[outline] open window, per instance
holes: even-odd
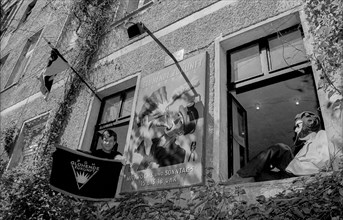
[[[318,101],[312,71],[304,49],[302,29],[298,24],[284,30],[247,43],[227,51],[228,81],[228,112],[229,116],[228,125],[230,129],[228,148],[228,177],[235,173],[238,169],[261,151],[276,143],[282,143],[292,146],[294,133],[293,131],[294,121],[294,116],[303,111],[311,111],[320,115]]]
[[[126,141],[131,113],[134,96],[135,91],[135,87],[132,87],[113,94],[104,98],[101,104],[100,111],[97,123],[95,127],[95,131],[91,147],[91,151],[93,151],[100,147],[101,135],[106,129],[110,129],[117,133],[118,151],[123,153]]]

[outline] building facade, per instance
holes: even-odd
[[[275,143],[292,144],[294,116],[303,111],[311,111],[320,115],[323,127],[331,134],[334,129],[330,110],[326,108],[328,100],[326,94],[318,89],[319,73],[310,59],[311,50],[311,40],[301,1],[269,0],[264,1],[212,0],[204,1],[124,0],[113,3],[116,11],[108,32],[103,35],[87,81],[94,89],[95,95],[89,88],[84,86],[73,104],[69,116],[63,119],[64,126],[58,144],[75,150],[92,151],[97,150],[102,132],[109,128],[118,134],[118,150],[127,158],[118,183],[117,193],[184,187],[203,184],[205,179],[205,170],[211,169],[215,181],[225,183],[234,173],[262,150]],[[13,125],[20,129],[8,166],[12,168],[27,158],[39,146],[36,142],[44,133],[64,97],[70,69],[56,76],[49,98],[45,100],[39,89],[40,84],[36,77],[43,70],[50,51],[47,41],[53,42],[54,46],[64,54],[69,63],[73,65],[72,44],[75,40],[75,27],[67,13],[45,6],[46,1],[15,1],[6,4],[5,14],[8,27],[1,30],[1,131]],[[134,37],[128,35],[128,29],[138,23],[144,26],[163,44],[164,49],[146,32]],[[165,47],[176,58],[177,65],[166,52]]]

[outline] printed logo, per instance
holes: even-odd
[[[94,164],[89,165],[87,161],[85,161],[82,163],[81,164],[80,160],[75,161],[71,161],[71,165],[73,170],[77,185],[79,190],[98,172],[99,168],[93,163]]]

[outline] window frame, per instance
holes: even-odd
[[[290,27],[264,37],[260,38],[239,46],[231,49],[227,51],[227,61],[228,65],[227,72],[229,81],[228,83],[230,84],[229,88],[235,87],[234,85],[239,87],[244,85],[245,86],[251,83],[256,82],[260,80],[264,80],[272,77],[277,76],[279,71],[287,72],[294,67],[296,69],[300,69],[310,65],[308,60],[302,61],[283,67],[276,69],[271,69],[271,61],[272,63],[270,52],[270,48],[268,43],[270,39],[276,38],[280,35],[282,36],[289,33],[296,33],[298,30],[303,40],[304,36],[303,30],[301,24],[297,24]],[[232,53],[256,44],[259,46],[260,57],[262,73],[257,75],[242,79],[231,81],[231,75],[232,77],[231,68],[231,63],[230,54]]]
[[[18,58],[14,67],[7,79],[5,84],[4,89],[5,90],[11,87],[16,84],[23,75],[25,72],[29,64],[36,48],[40,40],[41,36],[43,32],[43,29],[42,29],[38,31],[27,40],[20,54],[19,58]],[[33,44],[29,41],[33,41],[35,38],[37,39]],[[25,64],[23,62],[26,58],[27,60]],[[10,82],[11,76],[12,78],[12,82]],[[28,57],[25,56],[29,55],[28,56]]]
[[[30,15],[31,15],[34,8],[36,6],[37,0],[32,0],[28,5],[26,8],[26,9],[18,24],[17,28],[18,28],[22,25],[26,23]]]
[[[39,147],[39,142],[37,143],[31,143],[31,145],[26,145],[24,142],[24,138],[26,130],[24,129],[31,129],[31,128],[39,125],[44,127],[39,135],[43,135],[45,129],[49,119],[50,113],[51,112],[46,112],[37,116],[24,121],[22,125],[19,133],[13,148],[10,160],[9,161],[6,169],[9,169],[17,166],[24,161],[24,157],[27,156],[34,155]],[[30,125],[30,123],[36,123],[34,122],[38,120],[38,124],[36,125]],[[25,149],[29,154],[24,155]],[[28,150],[33,150],[33,153],[32,151],[28,152]],[[40,123],[39,120],[44,120]],[[34,146],[34,148],[31,147]]]
[[[141,77],[141,72],[137,72],[124,78],[109,84],[104,85],[96,91],[97,95],[102,99],[113,94],[127,89],[133,87],[135,87],[131,112],[129,119],[128,130],[126,138],[123,155],[124,155],[127,150],[129,146],[130,135],[130,128],[132,128],[137,100],[138,93]],[[84,124],[81,136],[77,150],[80,150],[84,152],[89,152],[94,143],[92,143],[94,136],[95,130],[95,126],[98,121],[99,113],[100,113],[101,101],[97,98],[93,96],[93,98],[89,105],[87,115]],[[117,187],[116,196],[119,194],[121,187],[123,175],[120,175]]]
[[[0,70],[4,67],[7,60],[9,56],[9,53],[7,54],[1,58],[0,59]]]
[[[6,14],[10,9],[10,12],[7,17],[4,17],[4,21],[3,21],[1,27],[0,37],[1,39],[3,35],[4,36],[7,31],[9,26],[10,26],[11,22],[15,16],[15,15],[17,12],[19,7],[18,6],[18,1],[14,2],[5,12]]]
[[[95,126],[97,125],[100,112],[101,102],[98,98],[94,97],[93,98],[89,106],[80,141],[77,149],[84,151],[90,151],[92,146],[94,145],[93,142],[95,131]],[[129,127],[131,127],[133,122],[134,111],[135,107],[138,88],[141,76],[140,72],[129,76],[110,84],[105,85],[96,91],[97,95],[102,99],[124,90],[129,89],[127,88],[135,87],[132,109],[131,110],[131,114],[129,118]],[[126,149],[129,139],[129,133],[126,138],[126,144],[124,150]]]
[[[273,70],[271,67],[271,57],[268,43],[270,39],[277,38],[279,34],[282,35],[285,33],[295,33],[300,30],[300,34],[302,41],[304,37],[301,30],[302,30],[300,22],[299,24],[290,27],[282,30],[275,33],[270,34],[266,36],[252,41],[229,50],[226,53],[227,60],[227,64],[228,92],[235,98],[236,91],[243,89],[251,88],[258,83],[262,83],[263,84],[270,79],[277,79],[275,78],[284,74],[288,75],[293,73],[294,71],[293,67],[299,69],[305,68],[304,65],[309,67],[310,61],[308,60],[302,61]],[[241,48],[246,48],[250,45],[257,44],[259,45],[262,74],[258,74],[258,75],[236,81],[231,82],[231,64],[230,55],[232,51],[236,51]],[[233,175],[239,168],[236,166],[235,170],[230,170],[234,165],[231,166],[229,161],[228,163],[228,176]],[[232,150],[232,143],[228,143],[228,155],[229,157],[232,153],[229,151]],[[234,156],[231,163],[236,164],[236,158]],[[229,130],[228,135],[229,141],[231,135]],[[228,103],[228,108],[231,108],[231,104]],[[230,98],[228,93],[228,101],[229,103]],[[233,116],[229,115],[228,114],[228,118],[232,119],[230,118]],[[231,110],[227,110],[229,114]],[[229,122],[229,129],[231,122]],[[267,86],[268,84],[264,85]]]
[[[228,146],[230,140],[227,132],[228,124],[227,113],[228,99],[227,97],[229,81],[228,76],[227,51],[255,40],[264,37],[293,26],[299,24],[303,27],[305,36],[304,41],[305,51],[307,55],[312,48],[310,44],[311,40],[307,31],[308,27],[306,21],[305,14],[301,6],[283,12],[279,14],[235,31],[224,36],[222,34],[217,37],[214,42],[214,51],[215,55],[214,60],[214,79],[213,112],[213,119],[215,122],[213,132],[213,160],[212,164],[213,168],[213,178],[219,182],[225,184],[229,177],[227,168],[228,166],[228,148],[223,146]],[[310,62],[293,67],[292,70],[298,70],[307,67],[312,68],[315,84],[317,84],[319,79],[318,73]],[[263,77],[256,79],[254,79],[236,84],[235,88],[246,86],[246,85],[263,80]],[[325,101],[318,96],[320,106],[325,106]],[[287,69],[273,74],[281,75],[291,70]],[[326,119],[324,117],[324,125]]]
[[[97,147],[98,139],[100,136],[100,132],[107,129],[119,127],[126,123],[128,126],[131,118],[131,114],[125,116],[119,117],[122,112],[123,106],[126,100],[127,94],[133,90],[135,94],[136,88],[136,86],[132,86],[125,89],[112,94],[103,98],[101,104],[97,121],[94,129],[94,133],[91,148],[90,146],[90,151],[94,151]],[[118,96],[118,94],[120,98],[119,105],[119,110],[115,120],[109,121],[110,122],[101,123],[102,118],[104,113],[106,102],[108,100],[109,100],[114,97]],[[133,100],[135,97],[134,95]],[[131,110],[132,112],[132,107]]]

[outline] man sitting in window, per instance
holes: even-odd
[[[122,159],[122,155],[121,153],[117,151],[118,147],[117,138],[117,134],[113,131],[109,129],[108,129],[103,132],[102,136],[101,149],[99,149],[93,152],[92,155],[97,157],[109,159]]]
[[[326,133],[324,130],[320,130],[320,120],[318,115],[308,111],[306,111],[296,115],[295,120],[295,128],[294,128],[296,136],[292,149],[287,145],[279,143],[271,146],[257,155],[244,167],[237,171],[237,174],[233,175],[229,180],[228,183],[239,183],[251,181],[251,177],[255,177],[255,181],[262,181],[276,179],[280,179],[304,175],[309,175],[317,173],[326,168],[330,160],[329,149]],[[274,168],[279,169],[279,172],[274,172],[270,170]]]

